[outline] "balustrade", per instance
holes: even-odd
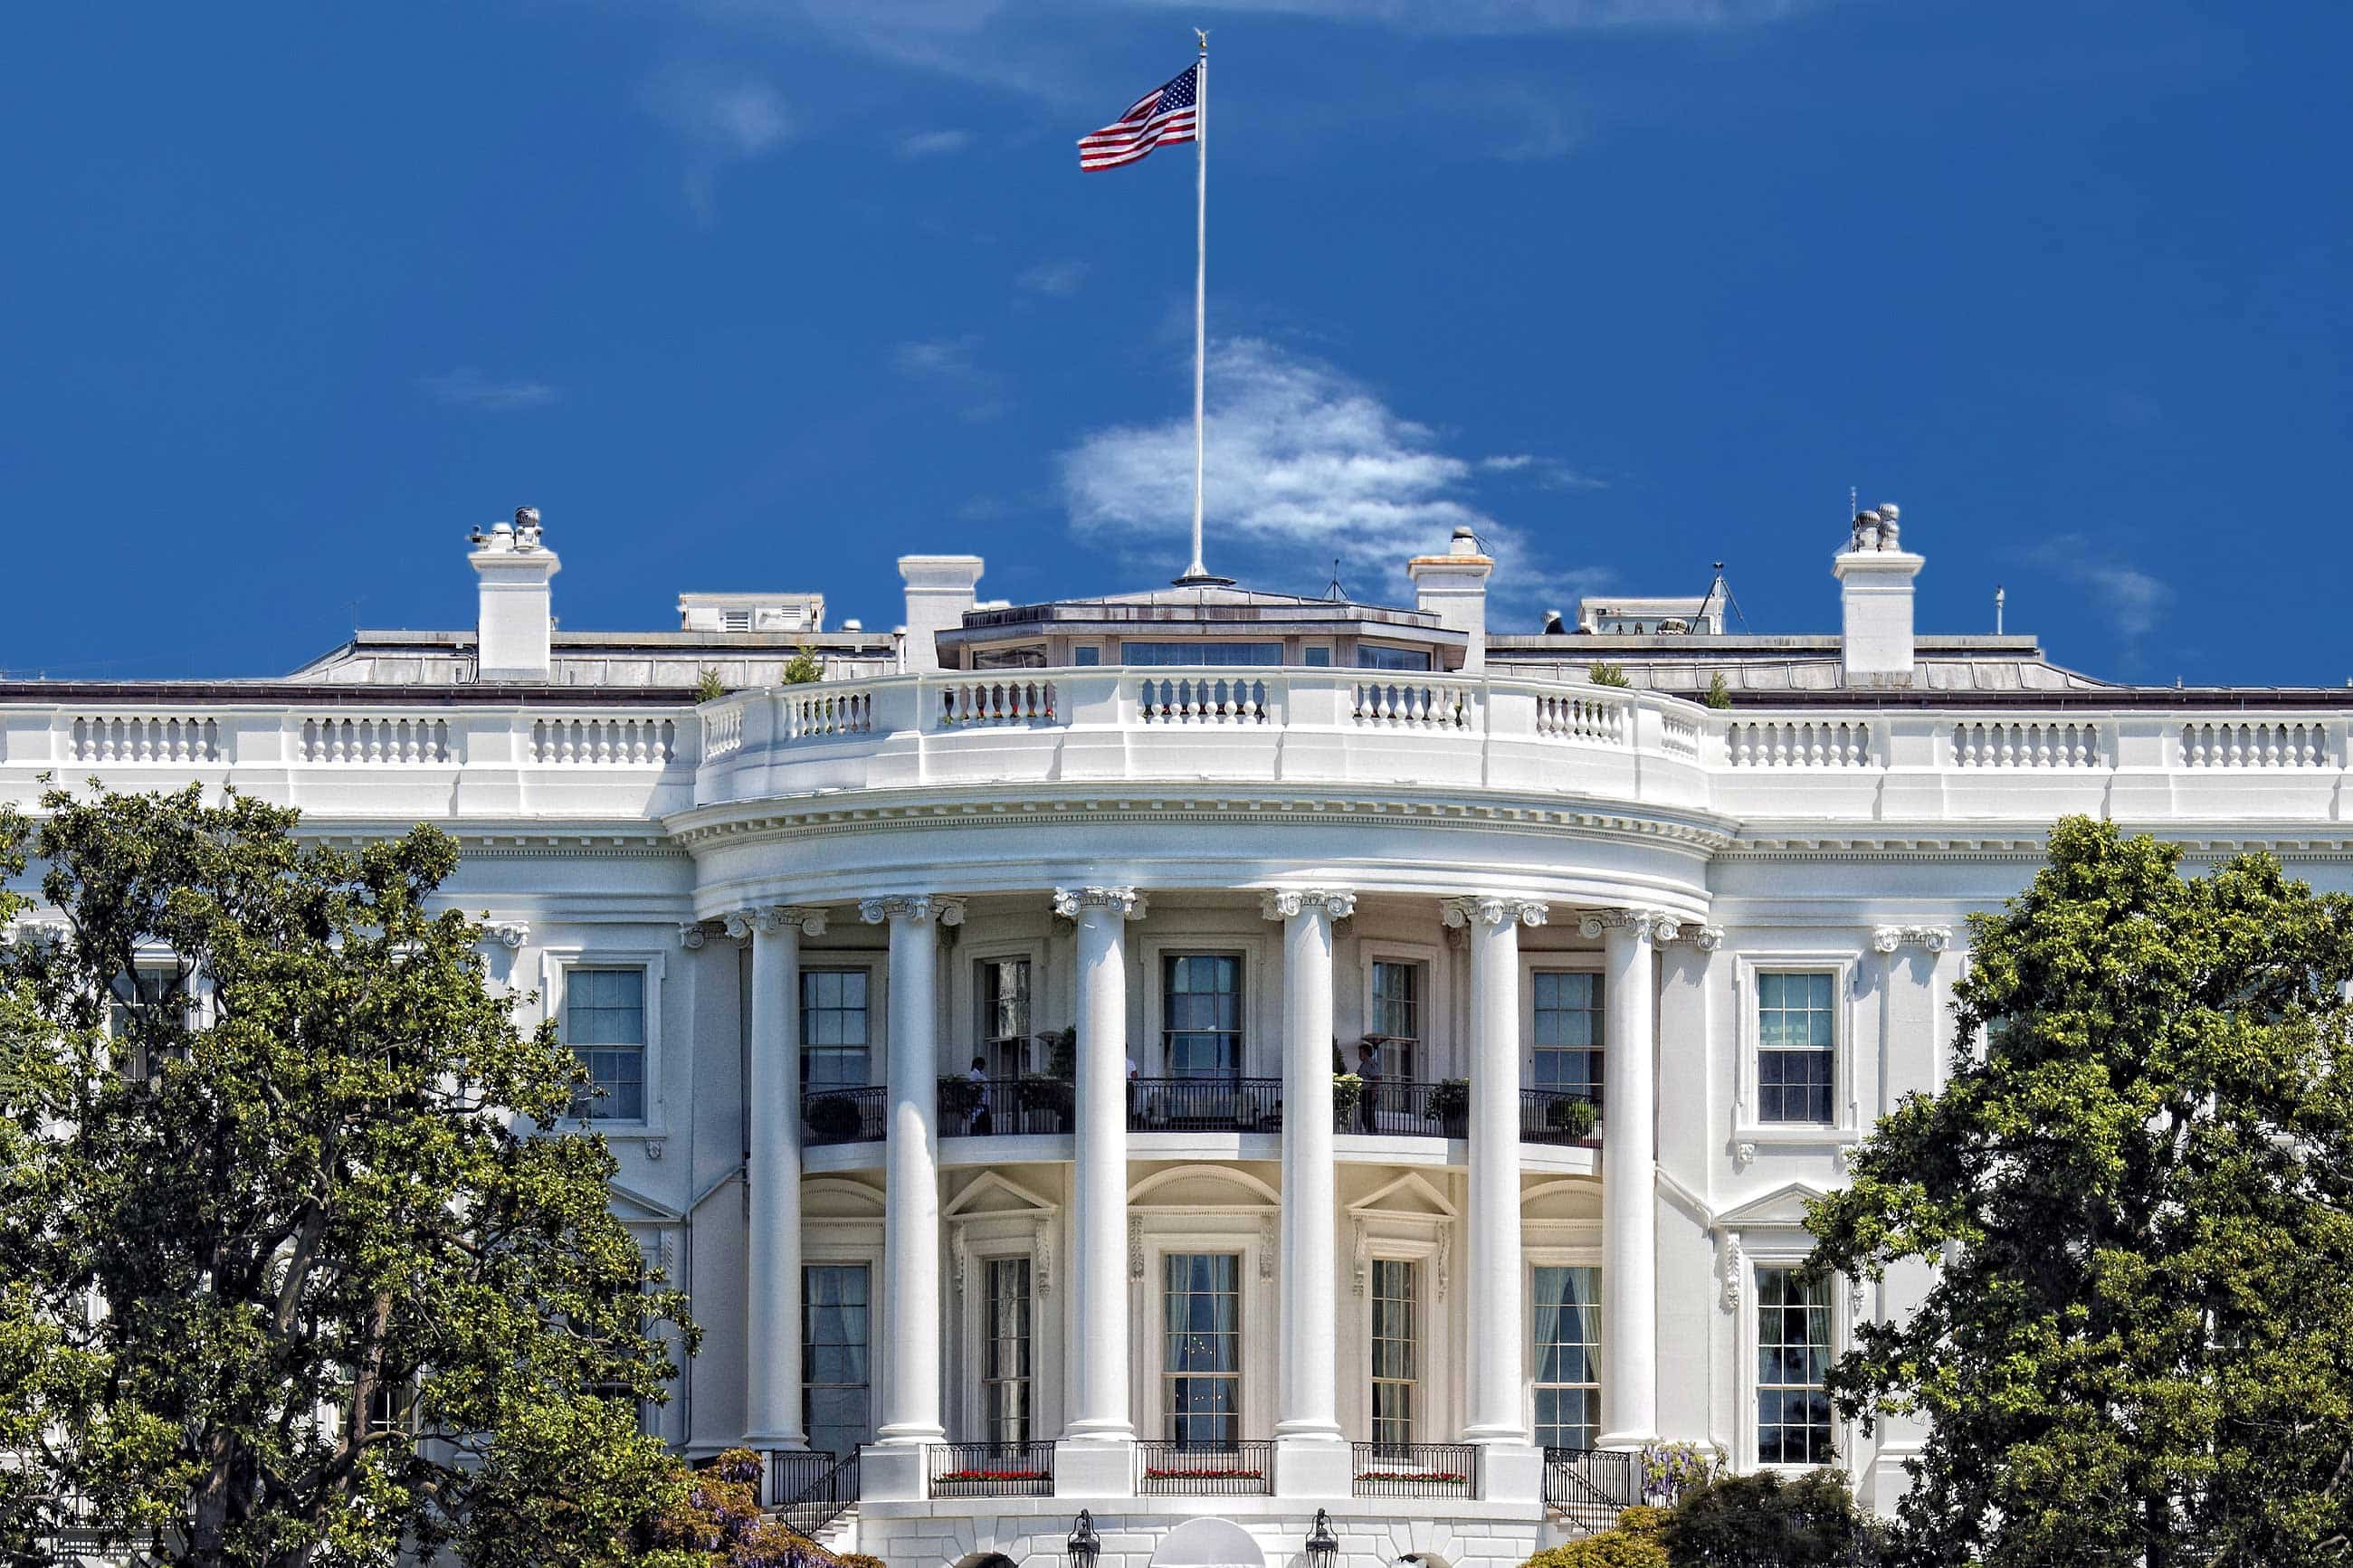
[[[1460,686],[1407,679],[1375,680],[1360,679],[1354,683],[1351,716],[1356,724],[1443,731],[1466,731],[1473,727],[1473,700],[1470,689]]]
[[[446,764],[453,760],[448,720],[366,716],[305,720],[302,726],[298,755],[305,763],[339,764],[395,765]]]
[[[1606,698],[1588,691],[1574,694],[1540,693],[1535,700],[1535,731],[1539,736],[1613,746],[1624,743],[1628,737],[1630,703],[1624,699]]]
[[[1056,716],[1056,689],[1051,681],[999,679],[953,681],[941,689],[939,717],[942,729],[1055,722]]]
[[[1968,721],[1955,724],[1952,740],[1954,765],[1964,768],[2010,767],[2046,769],[2076,769],[2098,766],[2105,761],[2099,726],[2088,721]]]
[[[71,759],[85,763],[213,763],[224,760],[217,720],[195,715],[148,716],[96,715],[73,719],[71,732]]]
[[[1258,725],[1270,721],[1269,683],[1264,678],[1252,676],[1188,675],[1143,678],[1136,686],[1136,710],[1140,721],[1146,723],[1226,724]]]
[[[1727,761],[1733,767],[1863,767],[1873,762],[1869,723],[1849,720],[1769,719],[1733,721],[1726,726]]]
[[[562,765],[661,765],[672,761],[675,749],[675,724],[669,719],[609,717],[542,719],[533,721],[531,755],[536,763]]]
[[[2246,767],[2317,768],[2330,764],[2327,726],[2316,722],[2204,722],[2186,723],[2181,731],[2182,765],[2192,768]]]

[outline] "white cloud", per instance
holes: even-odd
[[[2176,595],[2170,584],[2122,562],[2079,532],[2052,537],[2033,552],[2035,562],[2085,590],[2119,635],[2128,642],[2136,642],[2154,630]]]
[[[976,423],[1001,416],[1006,406],[999,378],[978,364],[976,355],[983,340],[976,333],[956,338],[914,341],[899,343],[892,352],[892,363],[899,374],[930,386],[956,405],[959,416]]]
[[[956,129],[947,129],[913,133],[903,138],[899,144],[900,156],[908,160],[957,153],[969,146],[974,139],[972,132]]]
[[[675,63],[661,69],[640,88],[638,100],[644,110],[669,127],[688,147],[688,159],[683,176],[684,195],[699,220],[707,224],[714,216],[717,175],[723,163],[763,157],[786,143],[795,131],[788,107],[779,91],[765,81],[729,67]]]
[[[494,378],[472,367],[461,367],[444,374],[419,377],[419,384],[437,400],[447,405],[491,412],[510,412],[542,406],[557,399],[557,388],[535,380]]]
[[[1443,448],[1434,430],[1391,409],[1376,393],[1327,363],[1295,354],[1266,340],[1243,338],[1215,343],[1209,365],[1205,498],[1209,564],[1229,570],[1255,564],[1271,577],[1299,584],[1322,580],[1335,555],[1348,576],[1376,578],[1387,593],[1401,587],[1403,563],[1412,555],[1443,550],[1453,529],[1468,525],[1498,554],[1497,596],[1515,603],[1593,584],[1595,573],[1546,567],[1517,530],[1477,508],[1468,493],[1477,465]],[[1060,458],[1063,498],[1075,532],[1136,558],[1181,565],[1188,542],[1194,447],[1191,419],[1182,416],[1155,425],[1118,426],[1090,433]]]
[[[1019,272],[1015,280],[1018,287],[1034,292],[1053,296],[1067,296],[1075,292],[1082,284],[1091,268],[1090,263],[1080,259],[1064,259],[1036,264]]]
[[[1597,490],[1609,489],[1609,481],[1579,472],[1556,458],[1526,453],[1491,455],[1479,459],[1477,466],[1482,472],[1519,476],[1542,489],[1567,490]]]

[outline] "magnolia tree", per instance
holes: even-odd
[[[509,998],[487,988],[477,923],[428,905],[457,863],[453,840],[427,827],[351,850],[297,837],[297,813],[232,795],[208,805],[195,789],[171,795],[45,795],[38,827],[0,812],[0,862],[21,874],[32,851],[58,927],[24,923],[21,899],[0,893],[0,1442],[16,1457],[0,1470],[0,1552],[23,1554],[68,1521],[171,1564],[381,1564],[448,1547],[478,1565],[641,1561],[649,1518],[684,1496],[686,1476],[638,1425],[639,1402],[661,1400],[672,1364],[654,1332],[665,1321],[691,1348],[694,1328],[608,1207],[614,1161],[598,1138],[544,1134],[580,1088],[580,1069],[547,1025],[518,1029]]]
[[[2177,847],[2075,817],[2053,829],[2048,865],[2002,914],[1973,919],[1969,974],[1954,987],[1957,1037],[1950,1079],[1936,1095],[1907,1097],[1854,1154],[1852,1186],[1812,1205],[1816,1267],[1875,1279],[1899,1259],[1935,1266],[1925,1303],[1905,1321],[1862,1324],[1829,1379],[1843,1415],[1925,1416],[1928,1432],[1901,1516],[1909,1555],[1920,1563],[2153,1568],[2344,1563],[2353,1552],[2353,1075],[2348,1065],[2353,901],[2290,881],[2271,856],[2252,854],[2185,879]]]

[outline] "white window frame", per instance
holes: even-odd
[[[958,1054],[952,1068],[943,1068],[942,1072],[964,1077],[972,1054],[985,1053],[984,1012],[987,1000],[980,980],[984,963],[1022,959],[1029,963],[1030,1052],[1036,1051],[1035,1037],[1048,1029],[1046,1021],[1049,976],[1047,944],[1041,936],[960,943],[957,953],[958,968],[954,978],[955,1016],[969,1019],[972,1037],[968,1042],[952,1039],[947,1044]],[[1043,1062],[1032,1064],[1025,1058],[1021,1071],[1043,1070]]]
[[[866,1266],[868,1272],[868,1432],[879,1432],[882,1382],[880,1367],[890,1342],[890,1311],[883,1287],[883,1263],[879,1240],[871,1244],[845,1239],[824,1241],[822,1231],[809,1231],[801,1259],[802,1267]],[[793,1279],[795,1331],[806,1342],[807,1331],[802,1301],[803,1279]],[[804,1358],[801,1384],[793,1389],[796,1420],[805,1420],[807,1368]],[[860,1228],[860,1222],[851,1222],[842,1228]]]
[[[1386,1238],[1372,1244],[1366,1268],[1362,1314],[1362,1346],[1358,1381],[1364,1395],[1363,1420],[1364,1441],[1378,1441],[1374,1418],[1374,1309],[1377,1264],[1405,1263],[1414,1268],[1415,1292],[1411,1331],[1415,1369],[1409,1444],[1425,1442],[1427,1434],[1445,1429],[1435,1405],[1443,1391],[1443,1382],[1435,1376],[1435,1276],[1436,1245]]]
[[[1612,1392],[1607,1380],[1609,1345],[1612,1326],[1608,1315],[1607,1261],[1599,1243],[1571,1245],[1524,1246],[1522,1268],[1522,1354],[1523,1422],[1532,1437],[1535,1430],[1535,1328],[1534,1274],[1538,1267],[1590,1268],[1599,1271],[1598,1370],[1596,1384],[1601,1396],[1604,1431],[1615,1411]]]
[[[1163,993],[1165,959],[1173,955],[1238,955],[1241,961],[1241,1031],[1239,1076],[1245,1078],[1282,1077],[1281,1059],[1264,1060],[1279,1033],[1279,1023],[1263,1014],[1267,1002],[1268,950],[1271,940],[1264,934],[1210,929],[1189,934],[1154,935],[1136,942],[1140,973],[1133,977],[1141,994],[1142,1031],[1132,1042],[1141,1049],[1136,1058],[1139,1078],[1152,1079],[1168,1076],[1164,1046],[1166,1000]]]
[[[1244,1441],[1271,1431],[1273,1384],[1280,1375],[1274,1353],[1276,1297],[1271,1259],[1258,1215],[1230,1211],[1218,1215],[1187,1215],[1180,1213],[1161,1219],[1170,1229],[1146,1229],[1143,1238],[1145,1271],[1140,1284],[1144,1308],[1131,1386],[1140,1391],[1137,1428],[1139,1437],[1160,1439],[1167,1430],[1166,1391],[1166,1258],[1172,1254],[1226,1253],[1240,1255],[1240,1384],[1236,1434]]]
[[[566,1016],[569,974],[575,969],[642,969],[644,975],[644,1048],[645,1118],[638,1121],[578,1119],[567,1113],[559,1119],[559,1126],[565,1131],[593,1131],[611,1141],[643,1142],[666,1137],[666,1097],[663,1092],[663,983],[667,954],[661,948],[611,948],[567,945],[544,947],[541,952],[541,993],[543,999],[543,1016],[555,1024],[561,1037]]]
[[[1824,1148],[1853,1144],[1861,1138],[1856,1044],[1859,1028],[1854,991],[1862,953],[1857,948],[1827,951],[1747,952],[1735,954],[1734,979],[1738,1047],[1736,1065],[1735,1140],[1738,1144]],[[1822,1123],[1764,1122],[1759,1116],[1761,975],[1767,974],[1829,974],[1832,977],[1831,1121]]]
[[[806,1049],[802,1026],[800,976],[812,971],[862,971],[867,978],[869,1083],[863,1087],[880,1087],[883,1081],[888,1043],[888,955],[862,948],[833,952],[804,945],[799,951],[791,1005],[797,1053]],[[801,1063],[797,1056],[792,1066],[798,1085]]]
[[[1601,981],[1601,1047],[1606,1065],[1608,1047],[1608,984],[1603,954],[1590,950],[1523,951],[1520,955],[1519,994],[1518,1000],[1521,1037],[1520,1088],[1532,1088],[1535,1046],[1535,1018],[1534,977],[1538,971],[1587,973]],[[1605,1101],[1609,1089],[1605,1064],[1603,1089]]]
[[[1760,1294],[1759,1269],[1802,1266],[1813,1248],[1813,1238],[1800,1227],[1778,1227],[1733,1233],[1741,1253],[1739,1308],[1736,1336],[1736,1421],[1734,1463],[1742,1472],[1767,1469],[1793,1477],[1820,1467],[1782,1464],[1761,1466],[1757,1458],[1758,1337],[1756,1324]],[[1830,1358],[1834,1362],[1851,1345],[1852,1334],[1852,1297],[1843,1275],[1830,1278]],[[1836,1459],[1832,1467],[1852,1478],[1857,1475],[1857,1430],[1854,1424],[1840,1419],[1833,1408],[1831,1430]]]
[[[1374,990],[1374,967],[1377,963],[1414,964],[1421,970],[1421,1036],[1418,1041],[1417,1073],[1420,1081],[1434,1083],[1444,1078],[1467,1076],[1467,1051],[1461,1042],[1452,1038],[1452,1000],[1450,983],[1451,965],[1444,962],[1444,951],[1437,945],[1374,939],[1359,943],[1360,1034],[1374,1032],[1377,1010]],[[1347,1065],[1353,1072],[1356,1064],[1351,1059]]]

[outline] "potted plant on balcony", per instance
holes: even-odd
[[[1355,1073],[1335,1073],[1333,1097],[1335,1123],[1345,1128],[1356,1115],[1361,1104],[1366,1086],[1363,1079]]]
[[[831,1094],[811,1099],[807,1109],[807,1119],[810,1131],[819,1139],[829,1142],[855,1140],[861,1131],[862,1117],[857,1102],[848,1095]]]
[[[967,1077],[944,1075],[938,1078],[936,1089],[938,1116],[942,1126],[960,1130],[978,1106],[982,1087]]]
[[[1553,1100],[1546,1108],[1546,1120],[1548,1129],[1573,1140],[1581,1140],[1590,1136],[1597,1123],[1598,1114],[1592,1102],[1588,1099],[1565,1097]]]
[[[1441,1079],[1432,1087],[1427,1101],[1426,1117],[1445,1126],[1461,1125],[1467,1114],[1469,1089],[1469,1079],[1461,1078]]]

